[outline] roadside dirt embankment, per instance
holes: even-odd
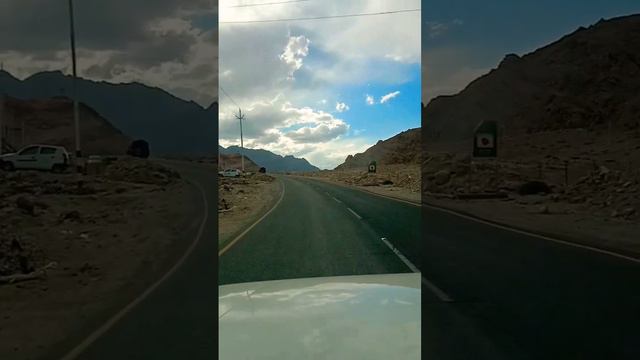
[[[149,161],[124,157],[112,162],[100,175],[60,174],[32,171],[0,172],[0,353],[3,360],[39,358],[50,351],[51,347],[73,334],[86,334],[94,329],[87,326],[111,315],[144,290],[173,264],[176,254],[182,254],[187,245],[183,235],[193,222],[193,189],[174,171]]]

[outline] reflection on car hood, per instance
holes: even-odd
[[[221,359],[420,359],[420,273],[346,276],[270,281],[227,285],[219,286],[219,354]]]
[[[6,154],[2,154],[1,153],[0,158],[9,157],[16,155],[16,153],[4,153]]]

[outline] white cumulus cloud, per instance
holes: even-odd
[[[303,60],[309,53],[309,48],[310,40],[304,36],[291,36],[281,55],[280,53],[280,58],[287,66],[289,70],[289,78],[293,78],[295,72],[301,68],[303,64]]]
[[[375,104],[375,100],[374,100],[373,96],[369,95],[366,95],[366,103],[369,105],[373,105]]]
[[[336,105],[336,111],[341,112],[348,111],[350,109],[348,105],[345,103],[337,102]]]
[[[400,94],[400,91],[396,91],[385,95],[381,97],[380,102],[382,104],[387,102],[392,99],[396,97]]]

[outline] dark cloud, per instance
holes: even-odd
[[[217,81],[216,70],[201,63],[217,63],[217,31],[212,30],[207,21],[191,21],[196,18],[217,17],[217,0],[74,0],[74,7],[76,30],[76,42],[80,74],[97,80],[125,81],[131,79],[166,88],[193,88],[181,94],[192,94],[190,100],[201,99],[208,104],[212,99],[211,91],[200,91],[196,82]],[[0,0],[0,56],[8,70],[26,76],[30,71],[55,70],[66,67],[69,60],[69,16],[68,1],[34,0]],[[181,79],[172,79],[173,74],[167,72],[176,69],[185,76]],[[168,80],[185,80],[185,83],[169,83]]]
[[[182,12],[213,11],[216,0],[154,0],[153,2],[145,0],[76,0],[74,4],[78,44],[88,49],[125,49],[128,43],[149,40],[149,31],[148,24],[158,19],[176,17]],[[68,48],[69,20],[67,1],[35,0],[3,0],[0,4],[0,47],[4,50],[12,50],[21,51],[37,49],[44,50],[59,50]]]
[[[218,71],[213,64],[208,64],[204,63],[206,64],[201,64],[196,66],[188,72],[175,74],[172,78],[174,80],[179,80],[177,81],[188,79],[200,79],[210,77],[214,73]]]

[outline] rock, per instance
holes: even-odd
[[[616,218],[620,216],[619,212],[617,210],[613,210],[611,213],[611,217]]]
[[[635,208],[631,207],[630,207],[623,209],[620,213],[621,216],[625,217],[629,217],[635,214],[636,211]]]
[[[545,182],[539,181],[529,181],[524,183],[519,187],[518,192],[521,195],[532,195],[542,193],[551,193],[551,189]]]
[[[602,175],[606,175],[610,173],[610,171],[607,167],[603,166],[600,166],[599,171],[600,174]]]
[[[437,185],[443,185],[449,182],[451,175],[451,173],[447,170],[441,170],[435,173],[435,175],[434,180]]]
[[[584,203],[585,202],[585,198],[582,196],[576,196],[569,199],[569,203],[576,204],[580,203]]]
[[[62,221],[68,220],[77,222],[81,222],[82,221],[82,217],[79,211],[75,210],[71,210],[73,211],[68,211],[62,214],[61,215],[60,217]]]
[[[16,206],[20,209],[26,213],[31,215],[35,215],[35,205],[33,201],[26,197],[22,196],[21,196],[16,199]]]
[[[538,207],[538,213],[541,214],[550,214],[550,213],[549,209],[547,205],[540,205],[542,206]]]
[[[577,180],[576,185],[579,185],[588,182],[591,178],[590,176],[582,176]]]

